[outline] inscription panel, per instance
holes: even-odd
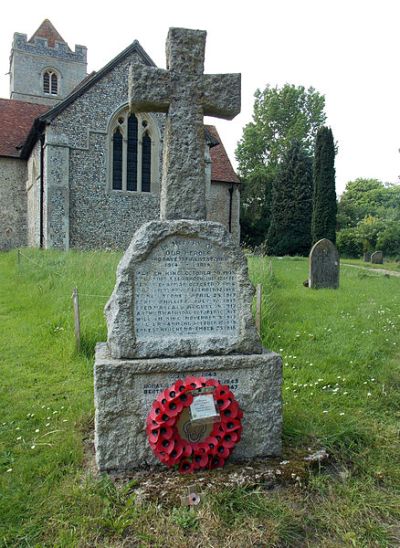
[[[221,249],[213,243],[200,239],[173,236],[165,239],[135,270],[135,327],[137,340],[144,340],[156,337],[237,336],[239,331],[238,304],[237,300],[238,284],[235,272]]]

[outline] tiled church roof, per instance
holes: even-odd
[[[65,41],[58,32],[53,25],[48,19],[45,19],[29,40],[30,43],[33,43],[36,37],[47,39],[48,43],[48,46],[54,48],[55,46],[55,41],[59,42],[66,43]]]
[[[16,157],[17,159],[20,155],[20,149],[24,143],[35,119],[49,109],[50,106],[14,100],[0,98],[0,156]]]
[[[219,143],[218,145],[214,146],[210,149],[210,154],[212,162],[211,177],[211,181],[235,183],[239,183],[239,180],[233,168],[217,130],[214,126],[207,125],[206,127],[213,137],[216,138]]]
[[[49,110],[50,106],[14,100],[0,98],[0,156],[13,157],[17,158],[20,157],[20,150],[25,142],[35,120]],[[239,181],[219,136],[216,126],[206,125],[207,130],[218,144],[214,144],[210,150],[210,154],[212,162],[212,167],[211,180],[217,182],[238,183]]]

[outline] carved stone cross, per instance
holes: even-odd
[[[146,66],[136,63],[131,66],[129,86],[129,102],[131,110],[138,112],[167,112],[163,154],[163,170],[161,188],[160,218],[164,220],[183,219],[206,220],[205,149],[205,141],[203,116],[213,116],[232,120],[240,111],[240,74],[203,75],[206,35],[205,31],[176,28],[170,28],[166,44],[167,70]]]

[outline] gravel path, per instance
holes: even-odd
[[[341,263],[341,266],[345,266],[352,267],[359,269],[365,270],[376,273],[383,274],[391,275],[396,277],[400,277],[400,272],[389,270],[377,268],[372,268],[361,266],[345,263]]]

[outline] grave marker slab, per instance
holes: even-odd
[[[337,289],[339,286],[339,254],[334,244],[329,239],[322,239],[315,243],[310,252],[309,257],[309,287],[317,289],[326,288],[330,288]]]
[[[383,264],[383,252],[381,251],[375,251],[371,256],[371,263],[376,264]]]
[[[370,262],[371,260],[371,252],[365,252],[363,255],[363,261],[366,262]]]

